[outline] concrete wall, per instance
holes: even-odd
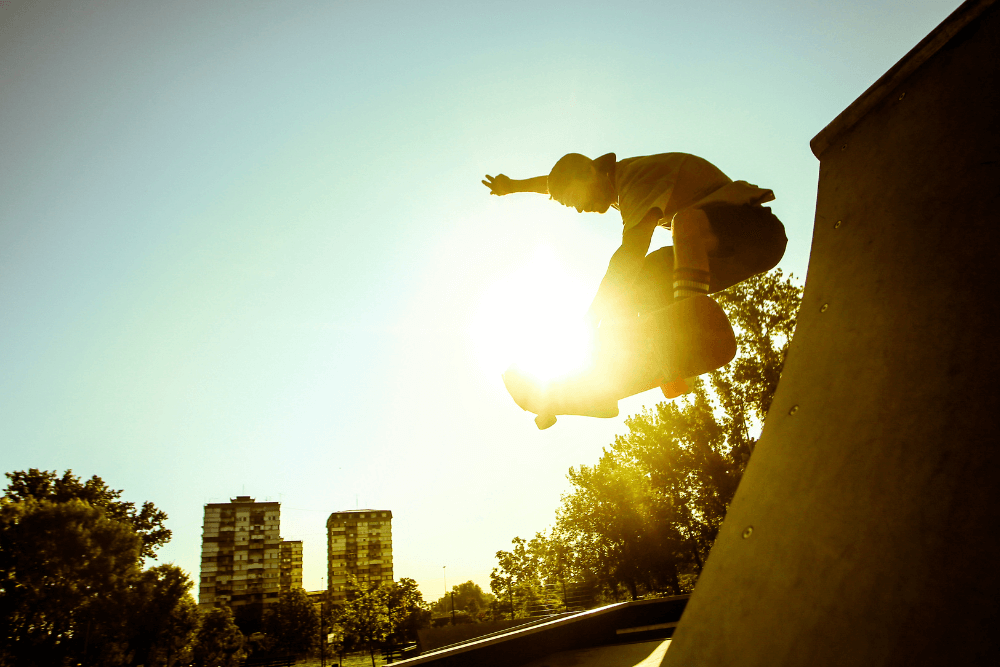
[[[994,2],[967,2],[814,141],[821,163],[813,245],[801,314],[782,379],[762,435],[717,542],[664,661],[663,665],[1000,665],[1000,644],[993,637],[1000,625],[1000,390],[999,281],[1000,261],[1000,12]]]

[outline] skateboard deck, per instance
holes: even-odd
[[[678,301],[664,308],[631,318],[602,323],[599,329],[594,357],[589,370],[558,381],[541,384],[514,364],[503,375],[505,386],[519,407],[537,415],[535,423],[542,430],[556,423],[556,415],[577,415],[607,418],[618,416],[618,400],[661,386],[669,399],[682,391],[669,393],[666,385],[716,370],[732,360],[736,352],[735,336],[724,310],[708,296],[695,296]]]

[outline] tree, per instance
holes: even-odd
[[[389,615],[390,629],[388,639],[390,647],[416,641],[418,631],[429,624],[431,614],[415,581],[409,578],[402,578],[397,582],[384,582],[381,587],[387,590],[386,601]]]
[[[525,617],[554,610],[553,605],[554,600],[546,593],[540,577],[543,565],[544,548],[539,535],[529,542],[518,536],[512,540],[513,548],[510,552],[501,550],[494,554],[499,564],[491,573],[491,589],[498,599],[497,608],[512,618]]]
[[[161,665],[168,667],[189,661],[201,620],[198,613],[197,606],[190,594],[192,583],[185,573],[178,567],[168,564],[155,567],[141,573],[130,586],[128,622],[123,628],[130,632],[126,639],[135,657],[135,661],[148,666]]]
[[[518,536],[511,541],[515,548],[509,552],[501,550],[496,552],[495,556],[499,565],[491,571],[490,580],[491,591],[500,600],[506,599],[508,603],[507,609],[511,619],[516,618],[516,609],[514,601],[514,587],[522,581],[525,575],[525,553],[524,540]],[[498,607],[503,610],[503,604],[499,603]]]
[[[29,666],[97,662],[110,665],[123,664],[127,658],[128,648],[119,641],[98,641],[101,637],[118,639],[122,616],[118,604],[128,597],[128,586],[138,575],[138,558],[142,546],[140,538],[125,524],[108,518],[102,510],[77,499],[61,502],[28,498],[13,500],[4,498],[0,507],[0,616],[6,629],[1,637],[3,663]]]
[[[162,664],[166,667],[189,664],[192,659],[198,631],[202,620],[198,610],[198,605],[190,595],[184,595],[169,612],[163,622],[158,639],[153,648],[145,665],[149,666]]]
[[[110,489],[101,478],[95,475],[84,483],[67,468],[62,477],[58,477],[56,471],[42,471],[32,468],[27,471],[6,472],[9,481],[4,497],[12,501],[29,499],[48,500],[57,503],[77,499],[104,510],[107,518],[128,524],[142,540],[141,558],[153,557],[157,549],[168,542],[171,537],[171,531],[163,526],[168,516],[147,500],[138,511],[133,503],[119,500],[123,491]]]
[[[594,607],[598,602],[595,591],[593,568],[590,564],[590,558],[593,554],[589,551],[579,554],[574,550],[567,536],[556,528],[545,532],[539,532],[528,544],[528,549],[536,560],[538,576],[554,609],[565,610]]]
[[[242,664],[245,657],[244,645],[246,640],[234,622],[231,610],[227,606],[212,609],[205,613],[196,637],[192,653],[192,667],[237,667]]]
[[[725,310],[737,333],[737,340],[741,353],[727,366],[711,374],[710,380],[723,412],[723,423],[733,420],[733,428],[726,434],[737,440],[737,444],[753,442],[749,435],[754,422],[760,423],[766,415],[778,385],[786,351],[797,323],[797,313],[802,297],[802,288],[793,282],[793,275],[785,280],[781,270],[774,270],[733,286],[713,296]]]
[[[161,525],[167,516],[148,502],[137,512],[133,503],[118,501],[122,491],[112,491],[96,476],[84,484],[69,471],[61,477],[34,469],[6,474],[10,482],[0,502],[0,624],[6,631],[0,634],[0,665],[121,665],[139,663],[150,666],[169,666],[188,660],[199,619],[190,592],[191,582],[184,572],[172,565],[161,565],[142,572],[142,560],[169,539],[170,532]]]
[[[319,637],[319,614],[304,589],[296,588],[281,594],[278,602],[268,607],[264,615],[264,630],[271,653],[278,655],[307,655],[316,647]]]
[[[319,651],[322,664],[326,665],[326,657],[335,655],[339,649],[343,649],[343,643],[339,640],[339,633],[336,632],[339,615],[339,606],[333,602],[331,591],[327,590],[322,593],[318,611],[319,627]],[[331,641],[331,635],[338,638]]]
[[[416,641],[418,630],[429,625],[430,613],[414,580],[403,578],[396,582],[388,581],[376,586],[362,587],[353,577],[348,583],[348,600],[338,611],[336,621],[344,632],[344,648],[362,648],[368,650],[374,667],[375,663],[374,656],[376,650],[385,647],[389,648],[412,641]]]
[[[251,648],[250,644],[259,643],[255,641],[255,637],[263,637],[264,625],[264,605],[260,602],[240,605],[232,609],[233,619],[235,623],[243,635],[247,638],[248,644],[247,649]]]
[[[364,588],[360,587],[355,579],[348,582],[348,601],[341,607],[338,622],[343,629],[345,646],[349,648],[366,648],[370,655],[373,667],[375,667],[374,653],[388,638],[392,630],[389,603],[389,592],[387,587],[379,586]]]
[[[571,469],[568,476],[575,490],[563,499],[563,503],[557,515],[557,529],[570,540],[578,554],[578,565],[597,576],[617,600],[620,585],[634,600],[643,589],[648,590],[664,578],[670,581],[672,572],[664,560],[670,557],[675,536],[670,526],[662,525],[664,510],[662,499],[652,488],[648,478],[641,469],[622,463],[606,453],[596,465]]]
[[[456,611],[467,611],[475,620],[482,620],[481,615],[486,612],[495,599],[493,595],[487,593],[477,584],[471,580],[453,587],[451,592],[443,596],[431,605],[431,612],[442,615],[451,613],[453,603]]]

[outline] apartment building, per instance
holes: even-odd
[[[383,510],[362,509],[331,513],[327,521],[328,545],[328,585],[333,602],[346,601],[346,588],[350,578],[355,577],[360,585],[365,586],[393,580],[392,555],[391,511]]]
[[[224,604],[234,608],[251,604],[266,604],[276,602],[282,590],[281,552],[286,549],[289,555],[288,586],[293,585],[296,580],[301,588],[302,576],[302,553],[301,542],[291,542],[289,547],[283,548],[280,536],[280,502],[257,502],[249,496],[238,496],[229,503],[211,503],[205,505],[204,512],[199,607],[205,609]],[[296,549],[297,543],[298,565],[294,566]]]
[[[281,542],[280,546],[279,585],[282,593],[295,588],[302,588],[303,566],[303,546],[301,541],[286,541]]]

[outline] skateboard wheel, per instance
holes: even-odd
[[[678,378],[670,382],[666,382],[660,385],[661,391],[666,399],[672,399],[678,397],[691,391],[691,387],[693,383],[693,378],[689,379]]]
[[[534,420],[539,430],[544,430],[550,427],[556,423],[557,419],[555,415],[543,415],[539,414]]]

